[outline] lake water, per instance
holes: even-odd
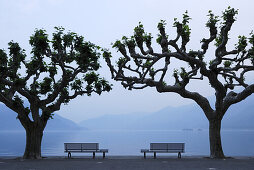
[[[106,155],[140,155],[141,157],[140,149],[148,149],[150,143],[157,142],[181,142],[185,143],[185,149],[186,153],[182,155],[190,156],[199,155],[209,155],[209,149],[208,130],[177,130],[175,131],[89,131],[67,132],[44,132],[44,135],[42,143],[42,156],[62,156],[67,155],[64,151],[64,142],[96,142],[100,144],[100,148],[109,149],[109,153]],[[222,140],[224,152],[226,156],[254,156],[254,130],[222,130]],[[25,132],[0,132],[0,156],[22,156],[25,148]],[[73,155],[79,155],[78,153]]]

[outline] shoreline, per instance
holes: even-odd
[[[33,160],[59,160],[64,159],[70,160],[81,159],[90,160],[88,159],[94,160],[100,159],[103,160],[150,160],[150,159],[154,160],[164,159],[175,160],[173,159],[180,160],[184,160],[182,159],[189,160],[196,160],[194,159],[205,160],[252,160],[252,158],[254,162],[254,155],[252,156],[227,156],[223,159],[213,159],[209,157],[209,155],[188,156],[182,156],[182,158],[177,158],[177,156],[169,155],[171,156],[165,155],[158,155],[157,154],[156,159],[151,155],[146,157],[146,159],[144,159],[144,156],[139,155],[135,156],[131,155],[130,156],[126,155],[116,155],[110,156],[112,155],[107,156],[104,158],[100,155],[97,156],[93,159],[94,158],[90,155],[80,156],[82,155],[75,155],[70,158],[67,157],[69,156],[42,156],[42,159],[23,159],[22,156],[0,156],[0,160],[28,160],[26,161]]]
[[[0,169],[9,170],[49,170],[84,170],[82,169],[91,170],[152,170],[186,170],[184,169],[193,170],[229,170],[247,170],[254,169],[254,157],[231,157],[224,159],[211,159],[207,157],[199,156],[184,156],[180,159],[174,156],[159,156],[155,159],[152,157],[148,157],[145,159],[141,156],[109,156],[104,159],[99,156],[94,159],[90,156],[74,156],[71,158],[60,156],[50,156],[42,159],[34,160],[25,160],[20,157],[0,157]]]
[[[224,159],[254,159],[254,155],[253,156],[227,156],[224,159],[213,159],[209,157],[209,155],[193,155],[193,156],[189,156],[188,154],[187,156],[182,155],[182,158],[179,159],[180,161],[181,159],[211,159],[211,160],[224,160]],[[154,159],[154,157],[152,155],[149,155],[144,159],[144,156],[143,155],[109,155],[108,156],[106,155],[106,157],[103,159],[101,155],[96,156],[95,159],[102,159],[103,161],[104,159],[143,159],[146,160],[146,159]],[[46,159],[93,159],[93,157],[91,155],[75,155],[70,158],[68,158],[67,154],[66,156],[42,156],[42,159],[39,160],[46,160]],[[174,155],[157,155],[155,161],[156,159],[178,159],[177,156]],[[0,156],[0,160],[3,159],[7,160],[7,159],[10,159],[10,160],[18,160],[18,159],[23,159],[22,156]]]

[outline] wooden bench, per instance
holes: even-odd
[[[183,143],[150,143],[150,149],[141,149],[141,153],[144,153],[144,158],[146,158],[146,153],[154,153],[154,160],[156,157],[156,153],[178,153],[178,158],[181,158],[181,153],[184,153],[185,144]]]
[[[89,153],[93,153],[93,158],[95,158],[95,153],[103,153],[103,158],[105,158],[105,153],[108,153],[108,149],[99,149],[99,143],[64,143],[64,148],[66,153],[67,151],[68,155],[68,158],[71,158],[71,153],[74,152]]]

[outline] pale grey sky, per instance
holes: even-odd
[[[35,28],[45,28],[50,35],[54,30],[54,26],[62,26],[68,30],[74,31],[83,36],[88,40],[105,48],[109,48],[113,53],[114,57],[121,56],[111,49],[111,43],[125,35],[131,35],[135,26],[141,21],[144,25],[145,31],[151,32],[155,38],[157,34],[157,24],[161,19],[165,20],[168,24],[166,28],[169,36],[173,38],[175,34],[175,30],[171,26],[175,17],[180,18],[187,9],[192,19],[190,23],[191,29],[191,41],[188,47],[192,49],[198,49],[202,38],[207,37],[209,33],[205,26],[207,19],[207,12],[211,9],[216,15],[220,15],[223,10],[229,6],[239,9],[238,20],[234,25],[230,34],[232,46],[236,43],[236,39],[238,35],[248,35],[254,28],[254,13],[253,8],[254,4],[254,0],[176,0],[178,1],[163,0],[83,0],[0,0],[0,48],[7,49],[7,43],[11,40],[19,42],[22,48],[27,49],[27,55],[30,49],[28,41],[30,35],[34,33]],[[101,61],[102,67],[100,73],[110,81],[114,85],[113,90],[109,93],[105,93],[100,96],[96,95],[89,97],[83,96],[71,101],[67,106],[63,106],[59,114],[76,122],[106,114],[119,114],[141,112],[153,112],[168,106],[178,106],[190,103],[190,100],[184,99],[173,93],[158,94],[155,90],[150,88],[143,90],[128,91],[121,87],[120,83],[110,80],[110,74],[103,60]],[[213,95],[213,90],[209,88],[207,84],[198,82],[189,88],[200,91],[203,95],[208,96]],[[210,55],[213,55],[212,50]]]

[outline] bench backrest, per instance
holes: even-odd
[[[184,145],[186,144],[182,143],[150,143],[150,150],[162,150],[175,151],[184,152]]]
[[[99,143],[64,143],[64,146],[66,151],[71,150],[82,150],[80,151],[85,150],[99,150]]]

